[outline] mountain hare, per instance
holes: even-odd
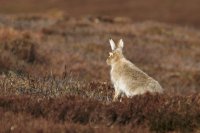
[[[110,73],[111,77],[111,80],[114,86],[115,90],[115,92],[113,100],[115,101],[122,95],[120,94],[124,94],[128,97],[131,97],[135,95],[143,94],[147,92],[155,93],[153,92],[162,93],[163,91],[163,89],[158,82],[149,76],[124,57],[122,50],[124,46],[123,40],[122,39],[118,42],[117,46],[111,38],[109,41],[111,46],[112,52],[109,53],[109,56],[106,61],[108,65],[111,65],[111,69]]]

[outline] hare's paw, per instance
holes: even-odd
[[[117,101],[121,94],[121,92],[120,91],[116,89],[115,92],[114,96],[113,97],[113,101]]]

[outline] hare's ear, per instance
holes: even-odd
[[[118,48],[123,49],[124,45],[124,43],[122,39],[120,39],[118,43]]]
[[[109,40],[111,47],[111,49],[114,50],[116,49],[116,46],[113,40],[111,39]]]

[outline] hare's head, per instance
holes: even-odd
[[[117,44],[116,46],[115,42],[111,39],[109,40],[112,51],[113,52],[109,52],[109,56],[106,61],[108,65],[110,65],[116,62],[120,59],[124,57],[122,52],[123,46],[124,48],[124,43],[122,39],[121,38]]]

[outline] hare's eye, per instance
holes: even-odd
[[[109,55],[109,57],[113,56],[113,53],[110,52]]]

